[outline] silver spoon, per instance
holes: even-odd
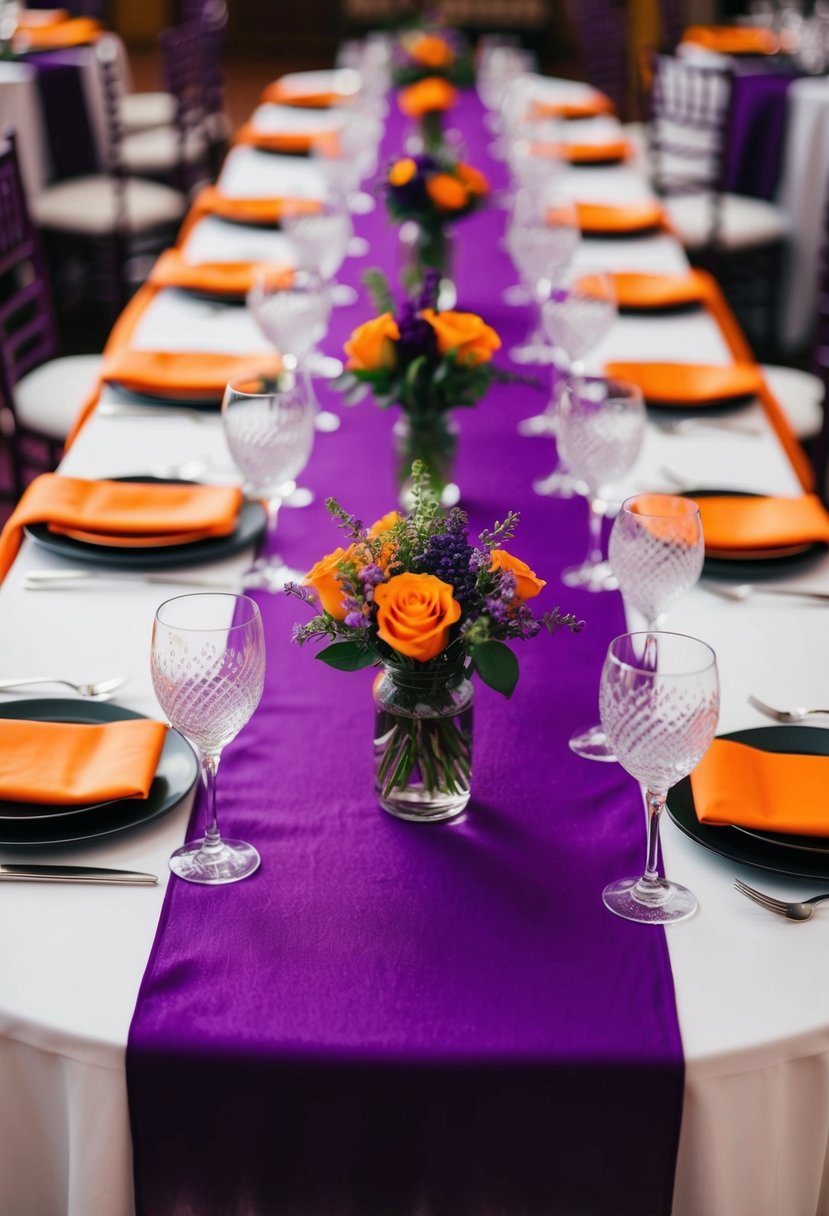
[[[803,706],[798,706],[791,709],[782,709],[771,706],[751,693],[748,698],[750,704],[762,713],[776,721],[789,724],[797,723],[812,715],[818,715],[829,714],[829,709],[815,708],[810,708]]]
[[[732,602],[742,602],[751,598],[755,595],[773,595],[800,598],[825,602],[829,600],[829,591],[814,590],[760,585],[746,583],[733,585],[722,584],[707,580],[700,580],[700,586],[711,593]]]

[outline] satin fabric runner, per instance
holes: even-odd
[[[372,794],[372,673],[342,674],[290,643],[292,622],[306,619],[302,603],[260,596],[268,647],[266,689],[260,709],[226,753],[219,776],[219,818],[222,831],[257,844],[262,868],[243,884],[211,889],[171,881],[131,1028],[127,1060],[138,1216],[243,1216],[482,1216],[665,1216],[670,1211],[683,1091],[683,1061],[664,931],[619,920],[603,909],[600,891],[609,880],[642,871],[645,825],[639,787],[615,765],[586,763],[568,751],[568,736],[597,719],[597,682],[608,641],[626,628],[620,598],[561,589],[557,574],[583,557],[587,527],[585,502],[539,499],[529,485],[553,466],[553,443],[518,437],[515,423],[544,406],[545,390],[499,385],[474,411],[457,410],[461,433],[457,475],[474,534],[515,507],[523,516],[512,550],[549,581],[538,610],[558,604],[589,621],[583,634],[541,638],[520,647],[521,680],[510,703],[479,686],[475,710],[473,799],[462,822],[430,826],[397,822],[379,809]],[[395,505],[391,429],[396,411],[382,413],[368,400],[344,413],[340,432],[320,437],[303,481],[318,495],[313,506],[280,519],[279,553],[303,570],[342,541],[321,504],[330,493],[369,523]],[[500,294],[516,277],[500,246],[505,214],[494,206],[456,227],[455,266],[460,308],[481,312],[505,339],[498,363],[526,331],[528,312],[504,306]],[[373,247],[368,260],[347,262],[341,278],[356,285],[365,266],[399,270],[398,237],[379,209],[356,223]],[[487,161],[479,103],[466,93],[451,121],[462,129],[470,162],[490,173],[494,189],[506,186],[502,170]],[[338,352],[352,327],[374,313],[363,292],[359,306],[336,311],[325,349]],[[400,151],[407,128],[395,112],[388,122],[383,162]],[[197,809],[188,834],[203,830]]]

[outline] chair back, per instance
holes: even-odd
[[[686,25],[685,18],[685,0],[659,0],[660,34],[660,44],[663,49],[673,51],[681,40]]]
[[[651,59],[651,80],[648,104],[648,137],[654,188],[662,196],[691,195],[705,196],[710,202],[710,214],[708,244],[716,245],[721,217],[721,197],[724,191],[732,104],[732,72],[728,67],[695,64],[666,54],[654,54]]]
[[[204,44],[205,31],[202,22],[194,22],[164,30],[159,37],[162,60],[162,71],[165,87],[175,97],[178,156],[177,186],[187,195],[197,184],[203,184],[210,176],[207,163],[208,138],[206,128],[206,86],[203,78]]]
[[[590,84],[611,97],[620,116],[626,112],[628,91],[628,26],[624,6],[611,0],[568,0],[568,13],[576,34],[586,77]]]
[[[4,133],[5,145],[0,152],[0,394],[4,408],[14,414],[13,389],[26,373],[58,354],[58,336],[48,273],[38,230],[29,216],[13,130],[9,129]]]
[[[210,143],[211,163],[214,175],[218,174],[227,147],[230,131],[230,123],[227,115],[222,60],[228,17],[228,12],[225,0],[202,0],[202,70],[204,89],[204,104],[207,130]]]

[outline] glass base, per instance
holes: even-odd
[[[186,881],[206,885],[223,885],[239,881],[254,873],[260,865],[260,856],[254,847],[241,841],[223,839],[218,845],[203,849],[203,841],[192,842],[175,851],[169,859],[169,867],[172,872]]]
[[[556,433],[557,428],[555,414],[545,412],[522,419],[517,425],[517,432],[524,437],[550,436]]]
[[[570,498],[583,493],[586,487],[583,482],[564,469],[556,469],[546,477],[533,481],[533,491],[541,496],[564,498]]]
[[[579,566],[566,569],[561,573],[561,582],[568,586],[579,588],[592,592],[604,592],[618,589],[618,579],[613,575],[609,561],[603,561],[596,564],[586,561]]]
[[[541,341],[539,342],[530,342],[511,348],[508,355],[514,363],[525,364],[530,363],[544,365],[552,363],[553,359],[551,348]]]
[[[370,250],[369,243],[364,237],[354,235],[349,241],[347,247],[347,258],[361,258],[367,256]]]
[[[282,501],[282,506],[296,509],[306,507],[312,504],[315,500],[315,495],[313,491],[307,487],[302,487],[298,486],[294,483],[291,488],[285,495]]]
[[[586,730],[573,735],[569,738],[569,747],[576,754],[583,758],[605,762],[615,762],[616,758],[611,749],[604,731],[600,725],[595,725]]]
[[[341,425],[341,420],[339,416],[331,411],[325,410],[321,410],[315,415],[314,422],[315,430],[322,433],[332,433],[338,430]]]
[[[610,884],[604,889],[602,897],[605,906],[615,914],[625,919],[641,923],[658,924],[671,923],[687,919],[697,910],[698,900],[687,888],[660,878],[657,883],[646,883],[641,879],[625,879]]]
[[[411,822],[434,823],[455,819],[463,813],[469,801],[470,795],[468,791],[461,795],[444,797],[410,789],[389,798],[384,798],[378,792],[378,800],[382,809],[394,817]]]
[[[272,593],[281,592],[288,583],[300,583],[305,576],[305,572],[295,570],[283,562],[278,556],[257,559],[244,575],[243,585],[245,590],[261,590]]]
[[[364,215],[372,213],[375,209],[377,204],[375,198],[370,194],[364,191],[357,191],[350,195],[348,200],[349,206],[349,210],[354,214]]]
[[[457,506],[461,498],[461,491],[459,485],[453,482],[449,482],[441,488],[439,503],[441,507],[445,509]],[[407,483],[400,489],[399,502],[401,509],[408,514],[414,509],[415,502],[411,485]]]
[[[350,284],[334,283],[331,288],[330,297],[332,305],[336,308],[353,306],[358,302],[359,298],[357,291]]]
[[[504,289],[501,297],[503,302],[509,306],[518,307],[526,306],[532,303],[532,293],[524,284],[518,283],[510,286]]]

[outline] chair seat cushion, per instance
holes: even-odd
[[[824,387],[820,378],[810,373],[785,366],[763,365],[761,370],[771,391],[783,410],[794,433],[802,440],[814,438],[821,432],[823,421],[823,407]]]
[[[178,131],[175,127],[159,127],[125,136],[121,145],[122,161],[128,172],[136,174],[169,173],[180,164],[180,147]],[[184,158],[189,163],[195,162],[206,153],[207,142],[204,136],[196,132],[190,132],[184,144]]]
[[[31,204],[35,221],[41,228],[92,236],[103,235],[114,230],[118,216],[115,185],[107,175],[93,175],[69,179],[46,188]],[[131,178],[126,181],[126,222],[128,231],[137,232],[180,222],[186,208],[186,200],[182,194],[163,184],[138,178]]]
[[[102,361],[99,355],[79,355],[56,358],[46,362],[24,375],[14,388],[15,411],[20,426],[59,441],[66,438],[82,406],[92,390],[100,373]]]
[[[172,94],[164,92],[128,93],[121,98],[120,110],[121,124],[126,134],[158,127],[170,126],[174,123],[176,109],[175,100]]]
[[[722,207],[719,234],[720,243],[728,250],[747,249],[784,240],[789,230],[788,220],[784,211],[767,201],[742,195],[724,194],[721,198]],[[713,215],[711,196],[701,193],[665,198],[664,205],[669,221],[685,248],[691,250],[704,248],[709,242]]]

